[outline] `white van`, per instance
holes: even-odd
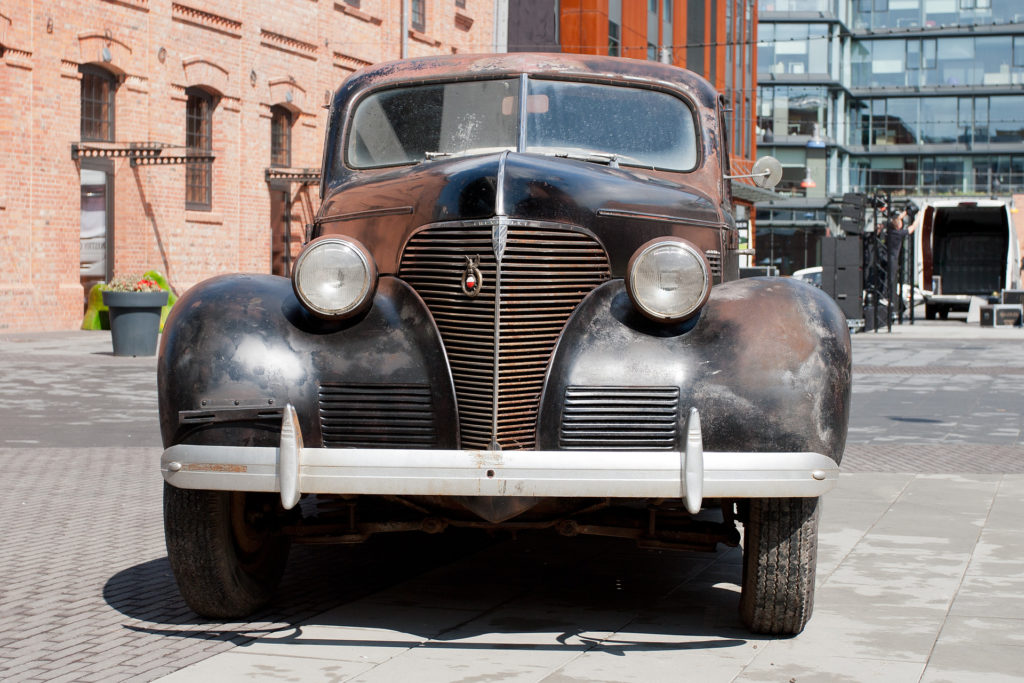
[[[1021,289],[1018,239],[1011,218],[1008,204],[1003,200],[945,200],[928,203],[924,207],[922,224],[914,234],[916,253],[915,274],[925,300],[926,319],[947,318],[950,311],[967,311],[972,296],[992,296],[1006,289]]]

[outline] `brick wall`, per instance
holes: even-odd
[[[270,192],[264,173],[270,162],[271,106],[286,106],[292,113],[292,168],[320,167],[328,96],[353,69],[401,56],[401,3],[396,0],[361,0],[357,9],[344,0],[180,0],[0,0],[0,331],[71,329],[81,324],[83,295],[79,274],[80,236],[80,163],[72,159],[71,146],[80,139],[81,65],[96,64],[117,75],[115,141],[120,147],[130,142],[185,143],[186,88],[199,87],[214,95],[213,128],[212,207],[206,212],[185,209],[185,167],[181,165],[131,165],[125,157],[110,158],[113,180],[113,273],[128,274],[155,268],[166,273],[179,294],[202,279],[228,272],[269,272],[271,260]],[[408,32],[408,56],[492,51],[493,0],[466,0],[466,8],[456,8],[454,0],[426,0],[426,30]],[[318,207],[317,188],[293,184],[292,224],[299,235]]]

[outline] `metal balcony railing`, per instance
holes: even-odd
[[[888,190],[894,196],[992,195],[1003,196],[1024,192],[1024,172],[1004,172],[976,169],[973,173],[933,170],[926,171],[912,170],[891,170],[876,169],[856,171],[851,179],[850,192],[872,192],[876,189]]]

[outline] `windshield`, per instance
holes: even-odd
[[[661,91],[599,84],[530,79],[526,101],[525,152],[579,158],[598,162],[682,171],[695,169],[699,157],[693,112],[682,99]],[[352,118],[346,157],[352,168],[369,168],[410,164],[437,158],[518,149],[520,101],[518,78],[415,86],[391,89],[372,94],[358,104]]]
[[[556,81],[530,81],[530,98],[538,103],[527,115],[527,152],[611,155],[622,165],[635,165],[681,171],[694,169],[697,161],[696,135],[691,110],[682,100],[663,92],[635,88]]]
[[[518,81],[510,80],[482,81],[427,85],[387,90],[371,95],[359,103],[353,117],[348,146],[348,162],[354,168],[363,168],[409,164],[435,157],[515,148],[517,136],[518,98]]]

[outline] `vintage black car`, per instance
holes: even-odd
[[[651,548],[713,549],[745,540],[740,617],[753,632],[797,634],[810,616],[813,600],[819,496],[835,485],[846,436],[850,387],[850,344],[846,321],[837,306],[819,289],[787,278],[738,279],[737,233],[732,216],[724,104],[709,82],[687,71],[651,62],[590,56],[519,54],[422,58],[368,67],[347,79],[332,99],[323,163],[321,207],[291,276],[222,275],[195,286],[180,299],[166,325],[158,363],[167,551],[182,594],[196,613],[235,619],[266,603],[279,582],[291,541],[353,543],[382,532],[437,532],[460,527],[617,536]],[[769,162],[756,175],[777,173]]]

